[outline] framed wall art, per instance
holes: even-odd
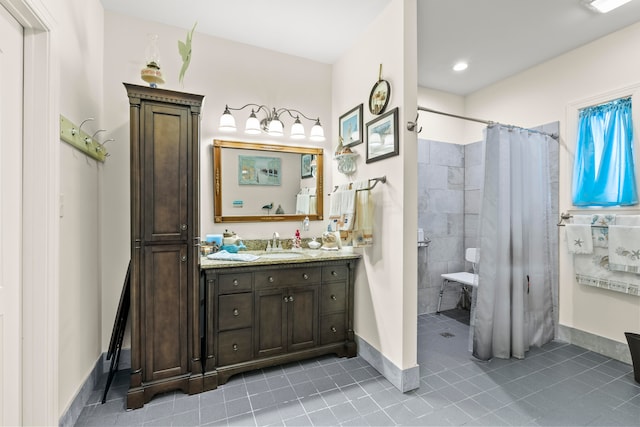
[[[399,155],[398,109],[397,107],[384,114],[375,118],[366,124],[367,131],[366,158],[366,163],[369,163],[390,157]]]
[[[281,184],[281,159],[277,157],[247,156],[238,156],[238,185],[265,185],[272,186]]]
[[[310,154],[301,154],[301,178],[303,179],[313,177],[313,165],[314,155]]]
[[[342,140],[342,146],[352,146],[357,145],[363,142],[363,104],[360,104],[341,116],[339,120],[339,135]]]

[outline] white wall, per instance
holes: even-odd
[[[466,144],[478,141],[482,138],[482,129],[486,126],[474,122],[423,111],[418,111],[419,115],[418,125],[418,129],[423,128],[418,137],[421,139],[458,144]],[[461,116],[465,116],[465,97],[424,87],[418,87],[418,105],[427,108],[442,112]]]
[[[631,86],[640,84],[640,59],[637,54],[637,47],[640,43],[640,23],[624,29],[470,95],[465,100],[464,115],[526,127],[535,126],[560,120],[560,211],[571,209],[571,184],[572,166],[575,143],[575,130],[568,127],[567,109],[570,104]],[[572,262],[564,246],[563,231],[560,229],[560,324],[565,326],[620,342],[625,342],[623,331],[640,331],[640,298],[604,290],[576,285]],[[475,128],[465,127],[465,142],[478,141],[479,131]],[[637,175],[640,170],[640,144],[636,136],[635,146]],[[635,132],[637,137],[640,123],[636,119]],[[640,207],[634,207],[631,212],[640,213]]]
[[[92,370],[101,353],[101,307],[99,277],[100,266],[99,259],[99,218],[98,179],[102,165],[64,142],[60,142],[60,191],[64,196],[63,215],[60,220],[59,360],[59,398],[58,402],[59,414],[62,415]],[[60,0],[53,9],[60,33],[56,35],[60,48],[60,113],[77,124],[89,117],[94,117],[95,121],[86,123],[83,129],[92,134],[105,124],[102,120],[103,32],[103,9],[99,1]]]
[[[332,126],[338,120],[331,115],[331,65],[324,64],[206,35],[196,32],[193,37],[191,63],[184,80],[184,89],[178,82],[178,73],[182,64],[177,48],[177,41],[185,39],[188,30],[164,25],[105,11],[105,58],[104,62],[105,126],[109,131],[108,138],[115,138],[116,142],[107,145],[111,154],[104,166],[101,178],[101,208],[102,300],[102,349],[106,351],[130,254],[129,145],[129,103],[122,82],[145,85],[139,77],[143,65],[147,33],[158,34],[161,66],[166,82],[163,88],[205,95],[201,126],[201,236],[230,229],[245,239],[267,239],[276,231],[283,237],[292,235],[302,225],[298,222],[256,223],[213,223],[213,192],[212,143],[214,139],[267,142],[327,148],[331,147]],[[217,130],[219,118],[226,106],[239,107],[248,103],[256,103],[278,108],[285,107],[297,109],[312,117],[319,116],[328,139],[323,143],[291,140],[287,137],[277,139],[245,135],[242,130],[250,111],[233,112],[239,130],[236,134],[221,133]],[[329,150],[325,158],[325,189],[331,188],[331,158]],[[309,235],[320,236],[324,221],[312,221]],[[292,122],[284,118],[286,134]],[[308,134],[312,123],[304,122]],[[125,347],[129,345],[126,336]]]
[[[387,175],[387,184],[378,184],[372,193],[376,203],[373,247],[361,250],[363,255],[357,274],[355,292],[355,330],[357,335],[369,343],[401,370],[416,366],[417,338],[417,237],[417,164],[416,135],[406,131],[405,121],[415,119],[416,103],[417,71],[415,1],[392,0],[356,43],[333,65],[333,117],[338,117],[360,103],[364,103],[364,125],[374,117],[368,110],[368,96],[378,77],[379,64],[382,64],[382,77],[390,82],[392,95],[387,110],[399,107],[400,155],[371,163],[365,164],[366,152],[364,143],[351,148],[360,155],[357,159],[357,172],[348,178],[340,174],[333,164],[334,183],[357,181]],[[338,133],[336,128],[332,138],[337,141]]]

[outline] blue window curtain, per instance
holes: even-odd
[[[588,107],[579,111],[578,137],[573,175],[573,204],[577,206],[613,206],[634,205],[638,203],[634,166],[633,144],[632,107],[631,97],[614,100],[604,104]]]

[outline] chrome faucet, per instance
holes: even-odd
[[[279,234],[276,232],[274,232],[273,235],[272,250],[276,250],[279,246],[280,238]]]

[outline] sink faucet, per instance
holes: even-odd
[[[278,233],[274,231],[273,235],[273,239],[272,246],[273,250],[276,250],[279,246],[280,237]]]

